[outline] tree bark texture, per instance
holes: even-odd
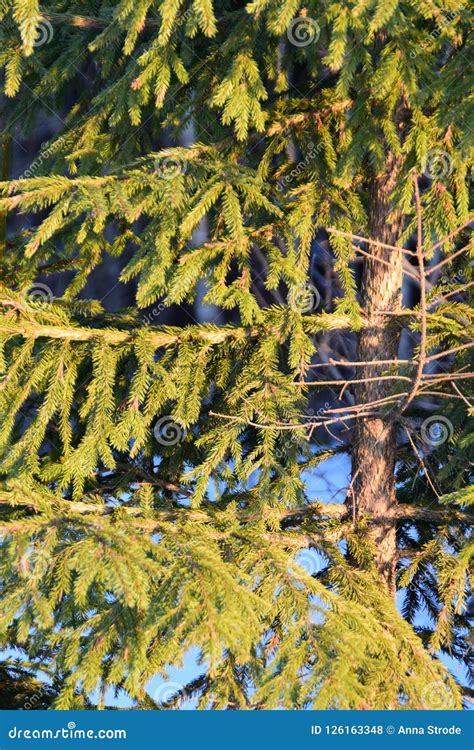
[[[396,503],[394,470],[396,457],[396,426],[392,420],[377,418],[361,418],[355,424],[352,454],[352,494],[355,515],[369,514],[378,516],[390,514]],[[397,311],[401,305],[403,253],[374,245],[369,248],[371,253],[386,263],[367,258],[364,266],[362,282],[362,308],[367,324],[358,338],[358,360],[365,361],[397,359],[400,334],[391,317],[381,314],[382,311]],[[374,179],[369,196],[369,224],[370,238],[387,244],[396,245],[402,229],[402,216],[392,211],[390,194],[393,189],[400,163],[393,155],[387,154],[386,171]],[[379,572],[389,588],[393,589],[396,558],[396,544],[394,523],[372,526],[371,534],[376,546],[376,564]],[[383,398],[387,395],[386,381],[360,383],[356,390],[357,403],[364,404]],[[381,374],[387,365],[375,366],[368,365],[358,368],[358,376],[362,379]]]

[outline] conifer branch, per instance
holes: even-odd
[[[185,523],[214,524],[219,510],[218,506],[212,508],[213,503],[209,503],[206,511],[189,508],[178,508],[162,510],[151,510],[133,506],[113,505],[63,500],[54,496],[45,496],[40,499],[48,504],[50,509],[57,509],[63,519],[73,521],[75,515],[84,516],[110,517],[116,522],[123,518],[131,519],[136,528],[152,533],[157,531],[162,525],[176,522]],[[458,522],[468,525],[474,523],[474,513],[447,507],[436,508],[400,504],[388,514],[359,516],[360,521],[364,516],[369,522],[382,524],[410,520],[446,524]],[[301,507],[269,514],[269,520],[277,519],[284,529],[306,523],[309,518],[319,521],[325,518],[331,518],[343,521],[350,515],[350,511],[345,504],[326,503],[317,501]],[[0,491],[0,511],[13,507],[24,507],[41,516],[44,511],[34,505],[34,495],[22,498],[21,493],[9,491]],[[239,523],[249,524],[265,520],[265,514],[244,510],[238,512]],[[11,533],[10,525],[0,526],[3,533]],[[407,430],[410,442],[418,457],[421,458]],[[21,518],[13,522],[14,525],[21,522]],[[436,490],[437,499],[441,497]],[[422,465],[427,475],[426,466]]]
[[[5,315],[0,318],[0,333],[11,335],[17,335],[27,338],[61,339],[71,341],[83,341],[102,340],[111,345],[131,343],[135,340],[140,328],[135,331],[106,328],[92,328],[84,326],[66,326],[42,324],[32,319],[26,319],[14,320]],[[213,344],[219,344],[228,339],[244,340],[248,338],[255,338],[262,334],[263,329],[255,327],[221,326],[190,326],[184,330],[179,328],[149,326],[150,331],[147,337],[150,343],[157,347],[169,346],[193,338]],[[346,328],[351,328],[354,324],[350,317],[341,315],[336,316],[315,315],[307,318],[308,324],[312,324],[313,320],[320,323],[321,330],[340,330]],[[0,306],[18,308],[17,304],[10,299],[0,299]],[[275,334],[280,333],[280,328],[271,326],[265,330]]]

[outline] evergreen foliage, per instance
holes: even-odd
[[[31,134],[48,111],[58,113],[58,134],[41,147],[27,174],[1,183],[0,390],[0,643],[27,652],[30,666],[54,675],[54,708],[86,707],[92,691],[123,690],[142,708],[163,707],[146,693],[150,678],[180,664],[190,647],[199,649],[202,676],[165,703],[178,708],[184,695],[197,696],[200,708],[462,708],[473,666],[469,626],[473,433],[469,427],[472,393],[468,371],[472,341],[468,189],[473,127],[467,59],[473,54],[468,5],[464,0],[256,0],[243,4],[228,0],[56,0],[40,7],[39,0],[0,0],[5,166],[14,133]],[[314,416],[310,399],[328,386],[316,383],[315,357],[325,334],[354,336],[365,327],[356,259],[373,248],[353,237],[370,238],[369,196],[377,176],[386,169],[388,149],[397,161],[390,208],[404,217],[401,241],[408,275],[423,273],[409,242],[417,230],[416,176],[422,176],[421,224],[426,263],[432,266],[425,303],[405,308],[386,323],[387,329],[426,339],[425,350],[450,378],[431,376],[411,398],[421,343],[411,362],[385,364],[387,402],[378,409],[384,419],[398,419],[397,599],[380,578],[371,527],[380,520],[353,511],[350,490],[346,506],[324,505],[307,489],[310,473],[329,457],[350,451],[350,444],[317,438],[319,424],[350,426],[365,413],[343,407]],[[112,313],[82,292],[93,271],[109,258],[126,256],[119,280],[136,282],[136,306]],[[207,279],[205,301],[226,312],[227,322],[168,327],[143,322],[148,307],[191,303],[202,278]],[[339,292],[318,307],[305,303],[317,231],[327,229]],[[37,279],[65,270],[73,272],[61,298],[30,294]],[[418,429],[435,413],[449,432],[448,439],[427,443]],[[447,670],[442,654],[464,661],[463,674]],[[321,569],[300,563],[310,549],[320,554]],[[192,124],[197,142],[185,148],[179,138]],[[196,242],[196,231],[207,220],[207,239]],[[257,279],[256,253],[265,259],[261,279]],[[163,132],[177,145],[160,149]]]

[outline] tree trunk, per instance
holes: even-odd
[[[366,514],[382,515],[390,511],[396,503],[394,474],[396,450],[396,427],[393,421],[376,418],[362,418],[355,423],[352,456],[352,492],[355,514]],[[382,315],[381,311],[393,311],[400,308],[402,284],[402,253],[373,245],[368,250],[386,263],[366,258],[362,282],[362,308],[368,325],[360,334],[358,345],[358,360],[363,361],[397,359],[399,344],[399,331],[389,316]],[[393,188],[400,165],[399,160],[388,154],[386,171],[374,179],[369,195],[369,224],[370,238],[391,245],[397,244],[402,225],[402,215],[392,213],[389,195]],[[393,524],[381,524],[372,526],[371,535],[376,546],[376,562],[378,570],[389,587],[393,590],[396,559],[395,529]],[[357,403],[364,404],[380,399],[387,395],[386,381],[364,383],[358,386],[356,392]],[[381,373],[388,365],[374,366],[366,365],[358,368],[357,378],[364,379]],[[378,411],[379,407],[375,406],[371,410]]]

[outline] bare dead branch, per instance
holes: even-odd
[[[456,353],[460,351],[474,347],[474,342],[469,342],[447,350],[438,353],[430,356],[426,358],[426,363],[433,361],[448,355]]]
[[[346,415],[335,418],[322,418],[316,421],[301,423],[281,423],[263,424],[255,422],[239,416],[231,415],[210,411],[209,414],[232,423],[238,423],[259,429],[283,431],[288,430],[305,430],[312,428],[338,423],[344,420],[354,419],[363,417],[380,418],[380,413],[367,411],[358,413],[351,415]],[[360,408],[365,409],[367,405],[363,404]]]
[[[405,431],[411,446],[424,472],[426,478],[430,486],[439,500],[440,496],[436,489],[434,484],[431,479],[428,471],[424,463],[423,459],[416,446],[407,427],[405,425]]]
[[[459,289],[455,289],[449,292],[442,296],[430,301],[430,305],[438,304],[449,298],[451,296],[455,294],[461,294],[468,289],[474,285],[474,280],[464,285]]]
[[[449,256],[445,258],[434,266],[426,268],[425,275],[428,276],[437,271],[441,268],[447,264],[451,262],[457,257],[468,250],[474,246],[474,242],[470,242],[465,246]]]
[[[431,252],[444,244],[453,238],[474,221],[472,216],[464,222],[461,226],[451,232],[446,236],[442,239],[438,241],[430,247],[428,248],[428,252],[432,253]]]
[[[394,266],[390,262],[366,251],[357,246],[353,245],[354,249],[359,253],[364,256],[376,261],[390,268]],[[406,275],[416,281],[419,281],[419,276],[411,270],[406,269],[402,269],[403,274]]]
[[[375,246],[393,250],[404,253],[408,255],[416,257],[416,253],[400,246],[391,245],[378,241],[351,233],[341,231],[334,228],[328,228],[326,231],[331,234],[342,236],[369,244]]]
[[[456,384],[456,383],[451,380],[451,384],[454,390],[458,393],[460,397],[465,403],[468,407],[470,409],[473,407],[472,403],[467,399],[459,388]]]
[[[299,381],[294,381],[295,385],[303,386],[324,385],[338,385],[338,386],[380,381],[387,380],[403,380],[411,383],[412,379],[408,376],[394,375],[382,375],[367,378],[353,379],[320,380],[308,381],[303,382]]]
[[[424,268],[423,238],[422,235],[422,211],[418,180],[418,176],[415,170],[413,174],[414,189],[417,218],[417,253],[420,275],[420,306],[421,320],[420,325],[421,329],[420,350],[417,369],[413,386],[409,395],[399,409],[399,414],[408,408],[417,395],[422,380],[424,367],[426,360],[427,334],[427,318],[426,295],[426,280]]]

